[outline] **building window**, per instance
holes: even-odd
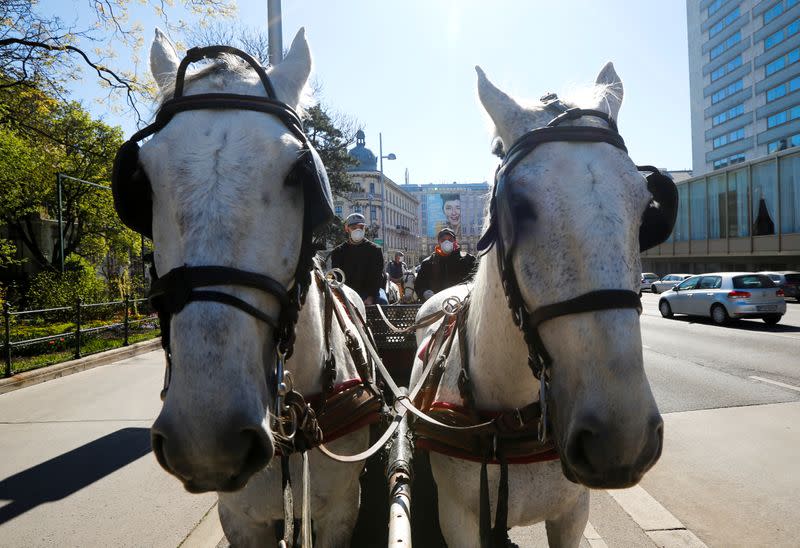
[[[374,206],[370,206],[370,216],[371,220],[373,223],[377,221],[377,206],[372,205]]]
[[[375,193],[375,184],[374,182],[370,182],[369,185],[369,193],[374,195]]]
[[[738,7],[727,15],[721,20],[709,29],[709,38],[710,38],[718,34],[725,28],[729,26],[732,22],[739,18],[740,14],[739,8]]]
[[[765,75],[769,76],[800,60],[800,48],[796,48],[785,55],[776,59],[765,66]]]
[[[740,79],[730,84],[724,88],[719,90],[713,94],[711,100],[712,104],[715,104],[743,89],[743,81],[744,80]]]
[[[725,184],[725,174],[708,177],[708,237],[712,239],[726,238],[725,203],[726,186]]]
[[[775,5],[775,6],[764,12],[763,17],[763,24],[765,25],[782,13],[783,13],[782,1]]]
[[[768,153],[771,153],[793,147],[800,146],[800,134],[796,134],[790,137],[779,139],[768,144]]]
[[[362,213],[362,208],[360,204],[355,204],[353,207],[353,211],[356,213]]]
[[[775,234],[775,227],[777,200],[777,162],[769,161],[752,166],[753,173],[752,186],[753,196],[751,210],[754,236]]]
[[[783,124],[795,119],[800,118],[800,104],[785,111],[777,113],[767,118],[767,128],[775,127]]]
[[[343,218],[343,208],[342,204],[338,203],[336,204],[335,205],[335,215],[340,218]]]
[[[710,60],[712,60],[719,56],[733,46],[741,41],[741,32],[737,31],[723,42],[711,49],[710,54]]]
[[[748,194],[748,178],[746,168],[728,173],[727,211],[728,225],[728,233],[729,237],[745,237],[749,235]]]
[[[674,241],[685,241],[689,239],[688,228],[689,221],[688,212],[688,185],[684,184],[677,187],[678,193],[678,209],[676,222],[673,231]]]
[[[786,27],[772,34],[764,39],[764,49],[767,50],[775,46],[780,43],[785,39],[797,33],[800,28],[800,20],[796,20]]]
[[[691,240],[706,239],[707,232],[706,227],[706,215],[707,211],[706,204],[706,182],[704,179],[690,183],[689,194],[691,214]]]
[[[711,83],[731,72],[742,65],[742,56],[740,55],[715,70],[711,74]]]
[[[780,183],[781,217],[780,229],[782,234],[791,233],[800,233],[800,156],[788,156],[780,159]]]
[[[745,161],[745,155],[742,153],[738,153],[725,158],[719,159],[713,162],[713,169],[719,169],[731,165],[737,164]]]
[[[708,17],[709,17],[715,13],[722,7],[726,0],[715,0],[708,6],[707,11],[707,13]]]
[[[718,115],[713,117],[712,121],[712,125],[715,126],[737,117],[744,113],[744,103],[737,105],[726,111]]]
[[[735,142],[744,138],[744,128],[740,128],[727,134],[719,136],[713,140],[713,148],[715,149],[726,145],[730,143]]]

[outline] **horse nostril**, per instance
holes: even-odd
[[[151,444],[152,450],[159,464],[167,471],[174,474],[175,473],[169,466],[164,453],[164,448],[167,438],[162,433],[151,430]]]
[[[572,468],[581,472],[587,472],[591,470],[591,464],[588,456],[590,447],[595,439],[595,433],[588,429],[583,429],[573,434],[567,445],[567,451],[566,449],[567,458]]]
[[[245,438],[245,443],[250,446],[246,453],[243,468],[239,475],[247,477],[267,466],[274,456],[274,444],[270,436],[261,429],[246,428],[241,431],[241,435]]]

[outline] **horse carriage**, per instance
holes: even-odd
[[[226,46],[193,48],[181,62],[168,38],[157,30],[149,60],[162,99],[154,123],[133,135],[117,152],[112,183],[116,209],[127,226],[153,239],[155,250],[151,298],[160,318],[167,365],[161,411],[151,430],[153,450],[160,464],[192,493],[218,491],[220,520],[232,546],[292,545],[347,546],[360,521],[380,523],[358,511],[378,508],[391,519],[378,534],[394,546],[424,535],[417,545],[505,546],[510,527],[545,521],[550,545],[577,547],[588,518],[589,489],[634,486],[660,456],[663,424],[644,373],[639,325],[639,252],[668,238],[678,205],[675,185],[655,168],[635,166],[614,123],[622,101],[622,84],[610,62],[587,93],[567,102],[550,93],[533,107],[523,107],[493,85],[478,67],[478,96],[496,126],[500,163],[479,249],[483,255],[472,283],[440,292],[424,304],[366,308],[356,294],[323,271],[312,234],[334,214],[325,168],[304,132],[297,112],[311,69],[310,51],[301,29],[284,60],[268,72],[247,54]],[[408,511],[420,501],[431,509],[410,514],[440,522],[444,541],[418,528]],[[366,503],[386,468],[385,504]],[[365,461],[376,482],[359,483]],[[208,64],[187,75],[187,67],[198,60]],[[376,545],[375,541],[353,540],[353,546]],[[302,230],[286,231],[300,219]]]

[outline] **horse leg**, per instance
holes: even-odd
[[[551,548],[571,548],[579,546],[583,533],[588,522],[589,512],[590,491],[585,489],[578,497],[573,505],[565,510],[560,516],[546,520],[546,528],[548,543]]]
[[[273,546],[277,543],[275,523],[266,523],[254,521],[242,508],[228,500],[224,496],[220,496],[218,506],[219,518],[226,536],[231,546],[237,548],[242,547],[246,548],[253,547]]]
[[[341,486],[337,493],[332,493],[330,499],[323,504],[328,507],[323,511],[317,511],[313,523],[315,535],[314,548],[346,548],[350,543],[350,539],[358,517],[360,490],[357,473],[355,477],[348,485]]]

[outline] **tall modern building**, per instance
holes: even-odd
[[[680,180],[676,177],[679,199],[676,225],[669,239],[664,243],[642,254],[642,269],[660,274],[680,272],[800,270],[800,146],[800,121],[800,0],[687,0],[693,166],[693,178]]]
[[[800,0],[687,0],[688,40],[690,83],[693,170],[695,176],[800,144]]]

